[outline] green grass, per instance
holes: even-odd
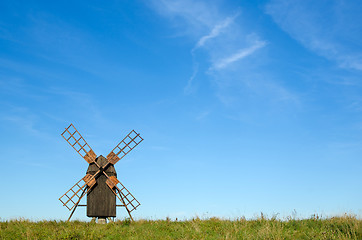
[[[44,221],[34,222],[27,220],[13,220],[0,222],[0,239],[362,239],[362,221],[353,216],[346,215],[341,217],[337,217],[322,219],[317,216],[307,219],[300,220],[289,218],[286,220],[280,220],[273,218],[267,219],[262,216],[256,219],[248,220],[244,218],[233,220],[224,220],[216,218],[211,218],[202,220],[198,218],[186,221],[156,220],[139,220],[131,223],[126,220],[102,225],[94,223],[75,221],[70,222],[58,221]]]

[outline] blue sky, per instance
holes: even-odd
[[[145,140],[116,165],[118,178],[142,204],[134,213],[135,219],[182,218],[219,216],[225,218],[254,217],[262,212],[267,215],[307,217],[315,213],[330,216],[346,213],[362,215],[361,201],[362,165],[362,23],[360,15],[362,5],[355,1],[308,1],[304,0],[236,1],[202,1],[180,0],[128,1],[100,1],[1,1],[0,9],[0,117],[2,165],[4,166],[0,207],[0,220],[22,217],[32,219],[67,219],[69,212],[57,199],[86,173],[87,164],[59,135],[72,122],[96,153],[106,156],[129,131],[135,129]],[[80,208],[73,218],[85,220],[85,208]],[[124,209],[117,209],[118,218],[126,217]]]

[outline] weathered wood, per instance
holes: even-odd
[[[101,172],[96,178],[96,183],[92,189],[92,190],[87,193],[87,217],[116,217],[116,196],[108,186],[106,183],[107,177]],[[117,176],[114,166],[110,163],[105,170],[108,176]],[[93,162],[88,166],[87,174],[95,174],[99,169]],[[101,155],[95,160],[101,167],[106,165],[108,161]]]
[[[93,150],[91,148],[90,151],[86,153],[86,156],[85,154],[84,158],[88,163],[92,163],[96,158],[97,157]]]
[[[83,181],[86,183],[87,183],[88,188],[92,189],[91,188],[96,184],[96,180],[94,177],[92,180],[92,176],[91,174],[87,174],[85,175],[87,176],[83,177]]]
[[[112,150],[107,156],[107,158],[109,161],[110,162],[113,164],[114,164],[120,160],[120,159]]]

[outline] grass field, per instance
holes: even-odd
[[[0,239],[362,239],[362,221],[353,216],[345,215],[346,216],[322,219],[317,216],[307,219],[299,220],[290,218],[285,220],[280,220],[272,218],[267,219],[262,216],[256,219],[248,220],[242,218],[235,220],[224,220],[216,218],[203,219],[195,218],[191,220],[184,221],[158,220],[140,220],[133,222],[127,220],[104,224],[98,224],[87,222],[74,221],[70,222],[56,221],[44,221],[34,222],[27,220],[22,220],[0,221]]]

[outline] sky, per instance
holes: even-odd
[[[0,220],[23,218],[34,220],[66,220],[70,213],[57,199],[84,176],[88,165],[59,134],[72,122],[97,155],[105,156],[134,128],[145,140],[115,165],[119,179],[142,204],[132,213],[135,219],[181,219],[217,217],[230,219],[242,217],[253,218],[262,213],[267,216],[307,218],[314,214],[328,217],[346,213],[362,217],[362,81],[362,23],[360,14],[362,6],[358,1],[330,0],[313,1],[307,0],[208,1],[204,0],[89,1],[0,1],[0,148],[3,166],[0,205]],[[72,218],[88,221],[85,208],[79,207]],[[125,209],[117,208],[117,218],[127,218]]]

